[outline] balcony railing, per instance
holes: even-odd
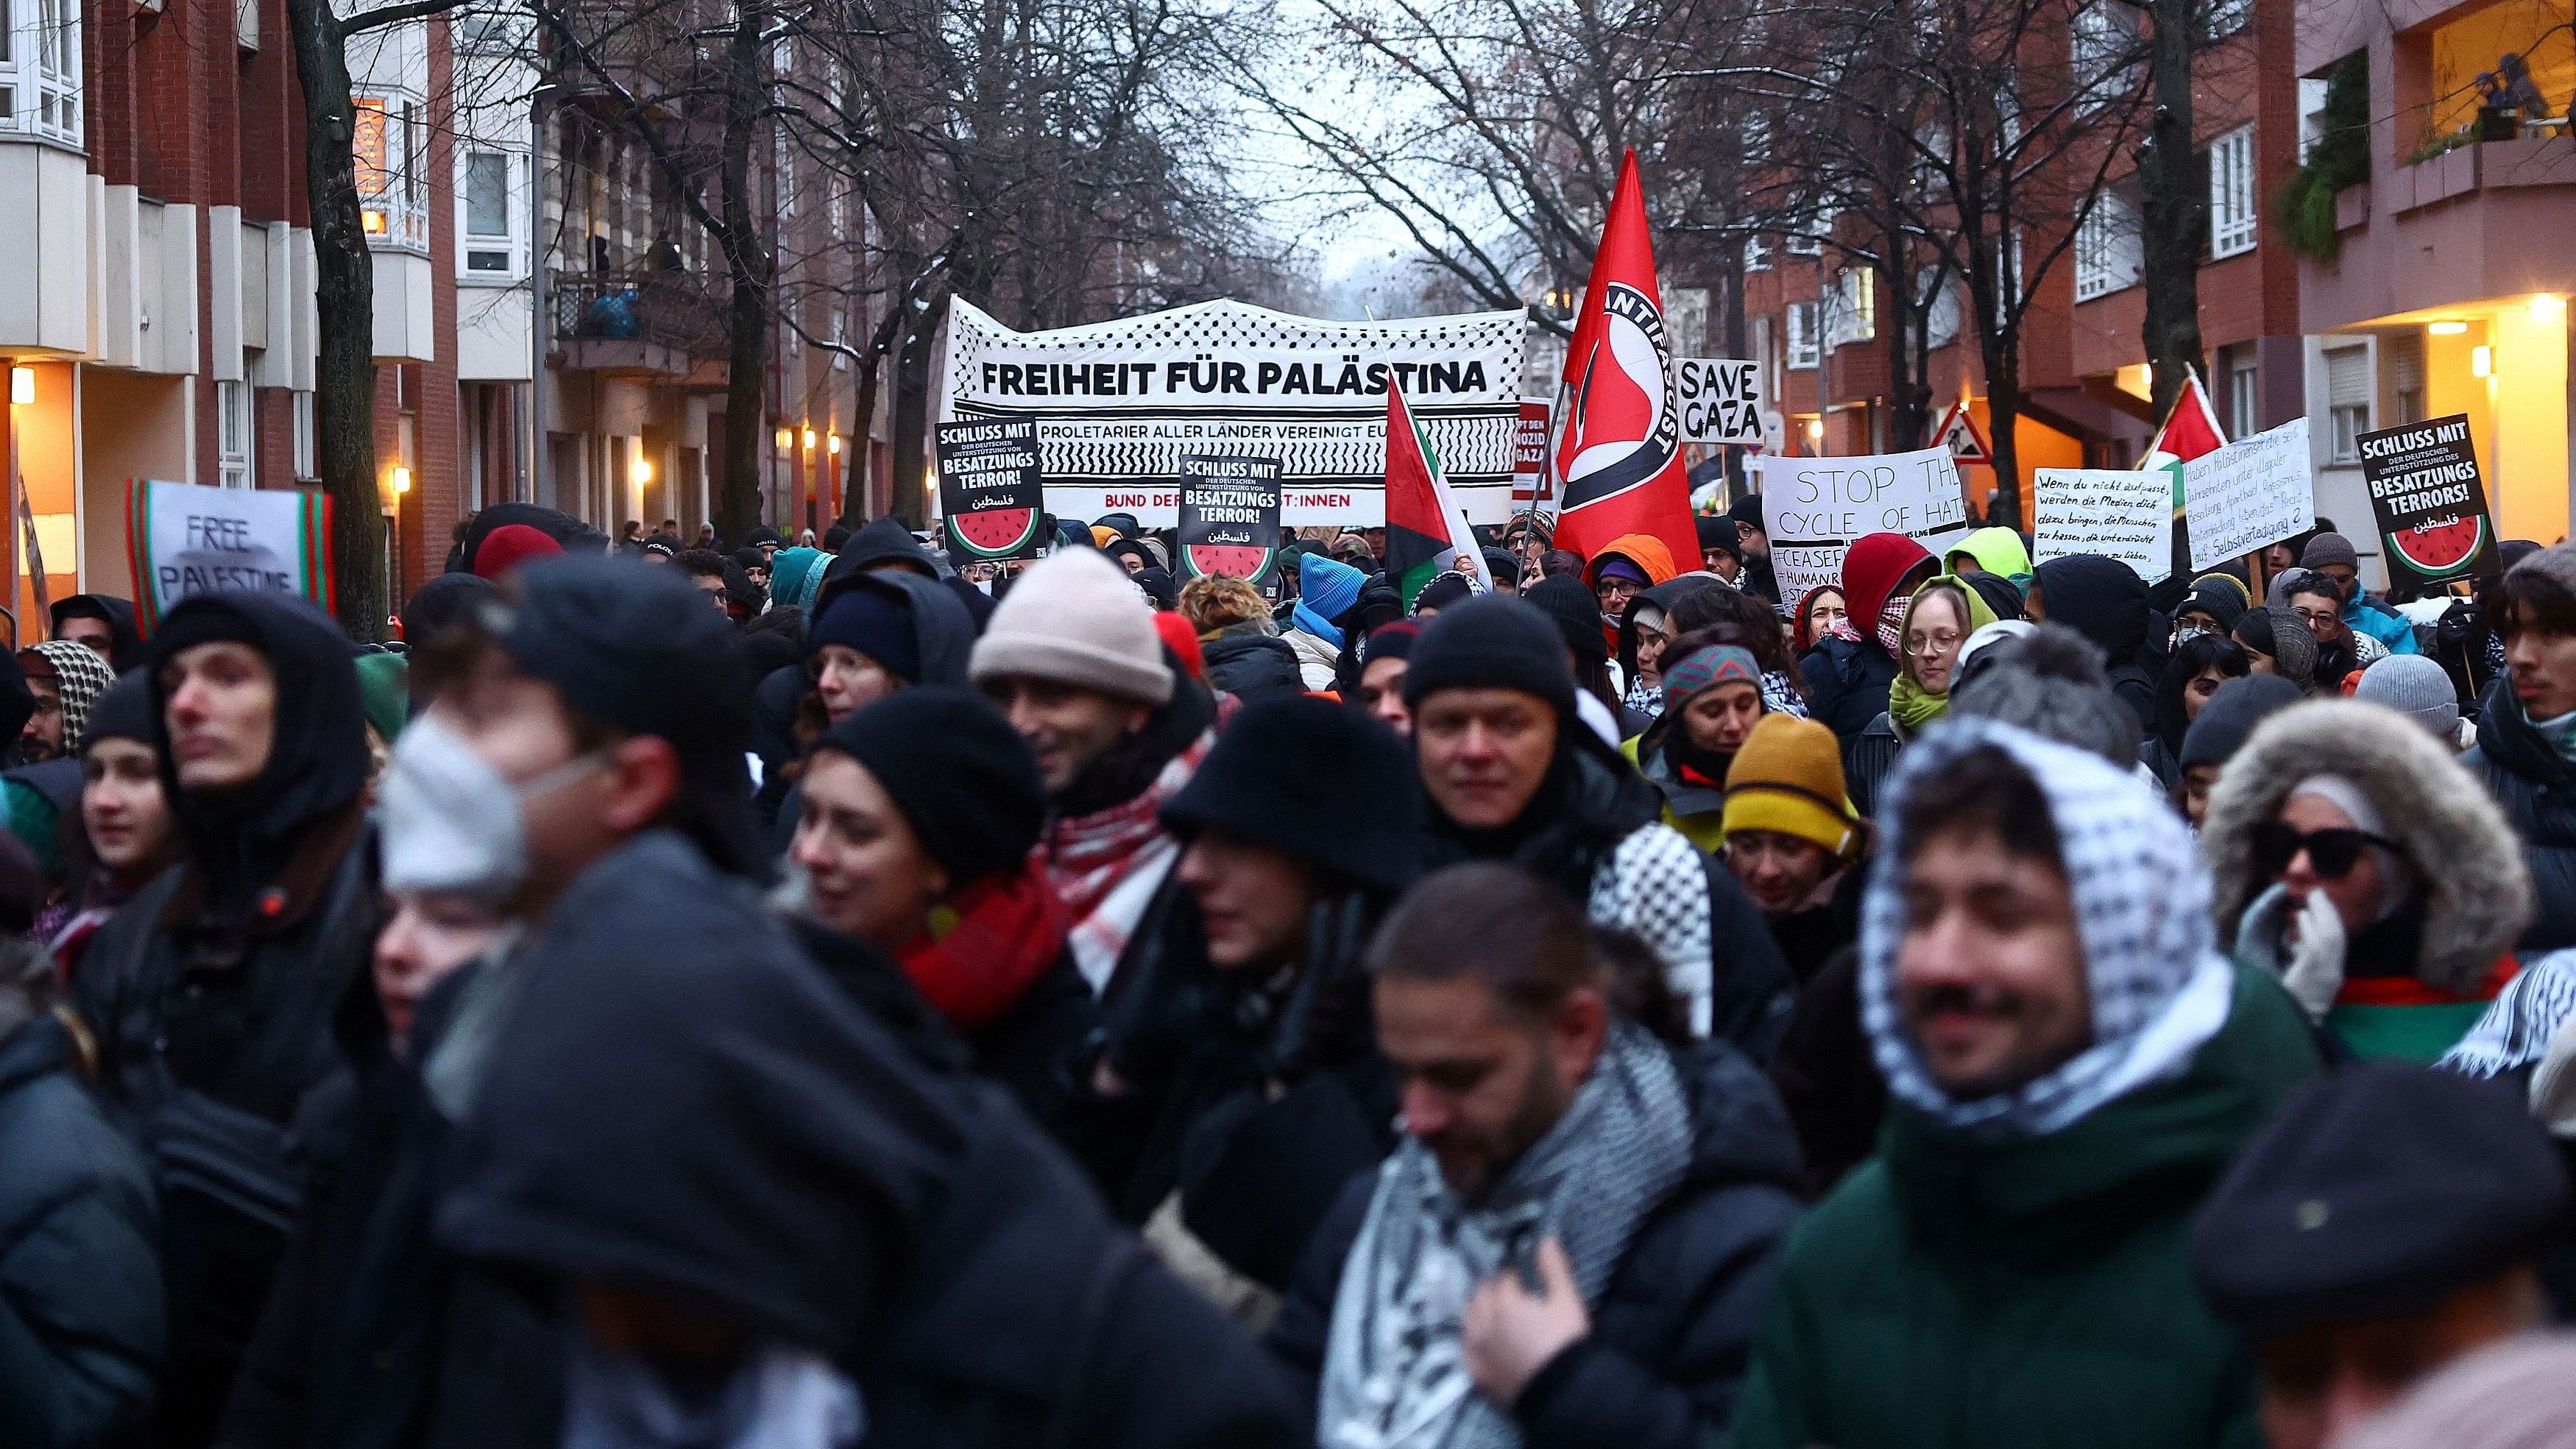
[[[728,354],[728,300],[702,275],[684,271],[613,273],[556,271],[549,274],[548,289],[554,337],[560,340],[641,340],[701,358],[720,359]]]

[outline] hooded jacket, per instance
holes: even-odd
[[[872,570],[846,553],[832,563],[804,616],[808,626],[843,594],[854,589],[874,591],[902,603],[913,626],[923,685],[964,686],[976,632],[964,605],[939,581],[902,569]],[[819,650],[808,638],[803,665],[772,671],[754,690],[751,744],[763,763],[763,780],[754,800],[755,812],[772,822],[772,842],[782,848],[801,817],[801,795],[782,767],[799,757],[792,730],[797,712],[813,684]]]
[[[2521,843],[2534,886],[2535,911],[2515,945],[2523,952],[2551,951],[2576,946],[2576,765],[2561,757],[2533,724],[2512,689],[2509,676],[2501,675],[2490,684],[2480,704],[2477,720],[2478,745],[2460,757],[2460,762],[2500,806]]]
[[[120,1135],[80,1080],[80,1049],[62,1018],[38,1014],[0,1036],[0,1210],[0,1394],[11,1444],[29,1449],[84,1449],[136,1440],[149,1422],[165,1345],[163,1282],[152,1182],[134,1145]]]
[[[1509,1408],[1528,1449],[1681,1449],[1715,1442],[1736,1405],[1744,1364],[1768,1308],[1788,1231],[1796,1215],[1797,1144],[1776,1095],[1740,1050],[1714,1041],[1675,1054],[1690,1096],[1693,1131],[1689,1169],[1643,1219],[1590,1310],[1591,1331],[1545,1364]],[[1267,1343],[1301,1381],[1309,1413],[1328,1342],[1336,1296],[1377,1182],[1371,1173],[1349,1184],[1314,1237]]]
[[[2520,843],[2492,798],[2477,789],[2444,748],[2410,720],[2384,708],[2336,699],[2300,703],[2268,716],[2229,762],[2211,799],[2199,842],[2215,883],[2215,916],[2223,943],[2245,960],[2266,945],[2241,938],[2246,910],[2270,884],[2253,865],[2250,831],[2256,823],[2272,818],[2295,785],[2320,773],[2344,776],[2364,791],[2416,874],[2417,904],[2351,936],[2342,990],[2324,1023],[2360,1056],[2403,1054],[2430,1060],[2471,1026],[2493,993],[2496,967],[2532,917],[2532,886]],[[2423,992],[2393,999],[2389,988],[2418,987]]]
[[[2192,1277],[2185,1239],[2191,1210],[2284,1095],[2323,1066],[2313,1036],[2277,986],[2240,969],[2225,1023],[2181,1075],[2118,1097],[2054,1133],[1989,1138],[1946,1129],[1903,1103],[1891,1106],[1879,1156],[1857,1168],[1799,1224],[1727,1444],[1733,1449],[1901,1449],[2047,1449],[2077,1443],[2109,1449],[2258,1448],[2257,1371],[2240,1338],[2206,1307]]]
[[[1667,615],[1680,600],[1708,589],[1726,587],[1722,582],[1705,575],[1692,574],[1676,577],[1648,588],[1632,598],[1623,613],[1614,648],[1614,657],[1620,669],[1620,677],[1633,685],[1638,678],[1638,639],[1641,613],[1650,608]]]
[[[1949,550],[1951,557],[1966,554],[1975,561],[1979,570],[2008,579],[2017,587],[2026,589],[2032,581],[2033,572],[2022,536],[2010,528],[1995,526],[1974,530]]]
[[[857,1382],[871,1438],[894,1444],[1287,1445],[1294,1414],[1245,1341],[1114,1228],[1071,1164],[1028,1126],[997,1088],[930,1074],[796,950],[742,884],[722,877],[674,834],[655,831],[628,843],[577,879],[534,942],[455,1155],[455,1178],[437,1213],[441,1240],[475,1260],[523,1266],[558,1281],[609,1277],[698,1297],[761,1340],[821,1353]]]
[[[2155,723],[2155,689],[2163,658],[2151,645],[2151,611],[2147,587],[2135,571],[2119,561],[2095,555],[2068,555],[2039,565],[2034,576],[2048,621],[2071,627],[2102,650],[2112,689],[2138,717],[2142,730],[2152,730]]]
[[[180,788],[172,760],[162,688],[153,683],[152,718],[164,792],[189,858],[140,892],[92,938],[75,991],[82,1013],[98,1032],[101,1089],[136,1119],[160,1177],[173,1349],[158,1416],[164,1434],[185,1442],[208,1431],[303,1200],[303,1171],[289,1126],[308,1094],[341,1066],[332,1028],[336,1013],[375,1007],[367,965],[379,920],[360,796],[370,764],[348,643],[318,610],[281,594],[231,592],[193,597],[169,614],[155,638],[156,666],[195,644],[221,638],[250,644],[267,658],[277,685],[272,744],[264,770],[249,784],[220,796]]]
[[[941,577],[941,570],[929,552],[898,517],[882,517],[872,521],[851,537],[832,563],[826,581],[848,570],[867,570],[898,565],[930,581]]]
[[[1584,584],[1597,595],[1602,567],[1610,559],[1623,558],[1633,563],[1646,574],[1649,587],[1666,583],[1674,579],[1679,572],[1663,539],[1651,534],[1631,533],[1614,537],[1601,547],[1586,563],[1583,575]]]
[[[132,601],[118,596],[103,594],[79,594],[56,602],[51,609],[52,636],[60,638],[65,620],[84,617],[104,619],[111,627],[110,662],[119,673],[142,664],[144,655]]]

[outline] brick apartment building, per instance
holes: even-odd
[[[315,308],[301,104],[280,0],[0,0],[0,357],[10,364],[9,432],[50,595],[133,592],[122,521],[131,478],[279,489],[312,483]],[[375,436],[388,551],[380,566],[398,599],[443,567],[456,521],[489,502],[523,498],[561,506],[612,532],[624,518],[702,520],[724,425],[723,268],[628,135],[620,135],[577,84],[546,88],[526,18],[468,12],[364,32],[351,42],[362,214],[375,258]],[[831,345],[865,335],[855,299],[864,211],[827,176],[798,177],[794,147],[763,148],[763,202],[781,254],[780,308],[762,418],[765,515],[780,526],[827,525],[866,458],[888,472],[885,419],[856,419],[852,357]],[[0,566],[21,568],[16,618],[33,604],[17,527],[0,528]]]

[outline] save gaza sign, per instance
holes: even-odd
[[[1086,521],[1122,511],[1149,528],[1177,526],[1184,460],[1194,456],[1256,456],[1278,460],[1282,522],[1289,526],[1383,523],[1387,389],[1397,385],[1446,470],[1454,498],[1474,522],[1502,524],[1511,514],[1527,317],[1516,311],[1359,323],[1298,317],[1224,300],[1104,323],[1020,333],[961,300],[951,305],[939,421],[1033,420],[1048,512]]]

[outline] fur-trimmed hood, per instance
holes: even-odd
[[[2266,719],[2224,769],[2212,798],[2199,845],[2212,874],[2221,943],[2233,950],[2240,917],[2268,882],[2257,878],[2248,840],[2253,824],[2271,817],[2298,782],[2319,774],[2344,775],[2364,792],[2424,879],[2427,912],[2416,974],[2427,984],[2455,992],[2470,989],[2517,939],[2532,913],[2533,890],[2520,843],[2495,802],[2440,744],[2410,720],[2382,707],[2345,700],[2316,700],[2289,706]]]

